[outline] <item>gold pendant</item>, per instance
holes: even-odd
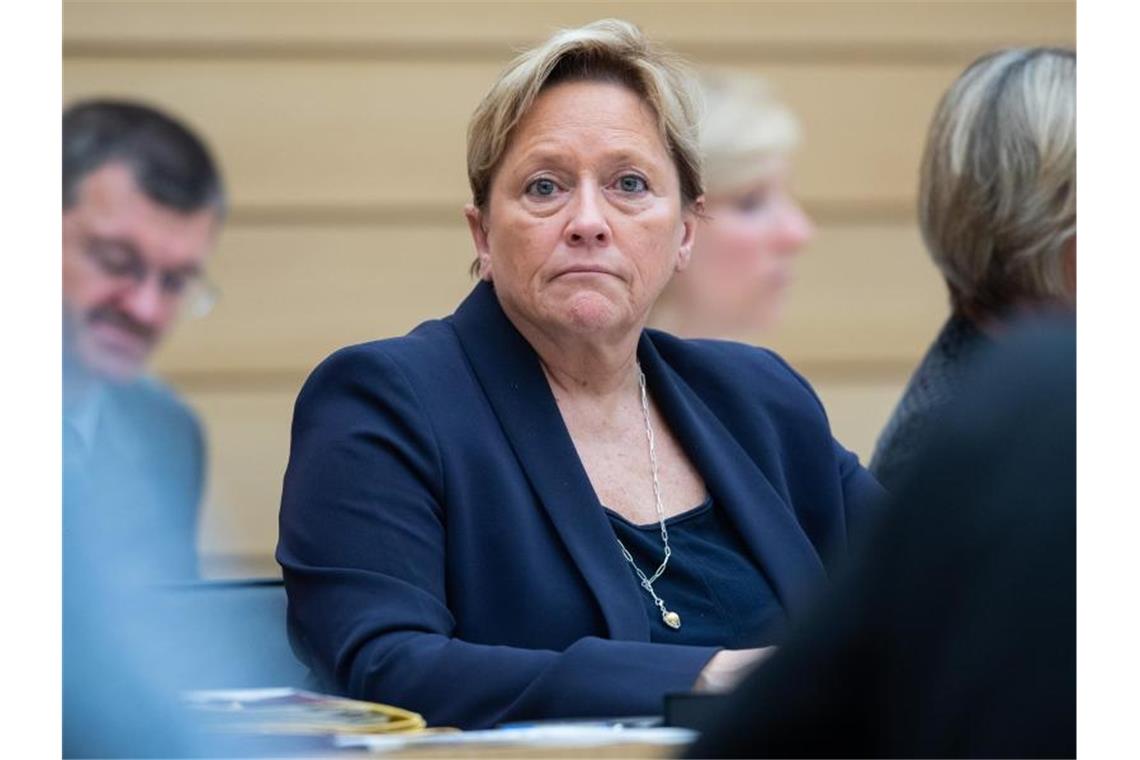
[[[669,626],[674,629],[679,629],[681,626],[681,621],[680,616],[676,613],[671,611],[663,612],[663,621]]]

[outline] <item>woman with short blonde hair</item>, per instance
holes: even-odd
[[[626,87],[638,94],[654,113],[658,132],[668,150],[680,178],[682,200],[687,207],[694,208],[704,193],[699,135],[700,110],[691,73],[678,57],[652,44],[634,25],[616,19],[607,19],[581,27],[560,30],[541,45],[519,55],[495,83],[474,111],[467,130],[467,170],[473,206],[485,212],[492,180],[514,128],[542,90],[564,81],[609,80]],[[472,274],[479,274],[479,259],[472,262]]]
[[[316,368],[298,398],[282,502],[278,553],[289,598],[289,620],[300,654],[329,690],[418,710],[431,723],[478,729],[516,720],[658,714],[670,691],[725,690],[776,646],[789,621],[805,610],[875,507],[880,489],[852,454],[833,441],[822,406],[805,381],[773,354],[747,345],[682,339],[645,327],[649,312],[673,275],[688,265],[702,192],[696,116],[681,68],[628,23],[610,20],[559,33],[509,66],[476,111],[468,134],[472,202],[464,209],[477,257],[478,284],[451,317],[424,323],[407,336],[348,347]]]
[[[923,238],[949,289],[952,313],[915,373],[880,438],[871,465],[872,471],[888,486],[895,481],[938,410],[953,397],[968,359],[1000,324],[1028,313],[1046,311],[1072,312],[1076,302],[1076,55],[1072,50],[1053,48],[1009,49],[988,54],[971,64],[942,97],[930,125],[921,168],[918,213]]]

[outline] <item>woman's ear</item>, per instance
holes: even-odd
[[[686,269],[691,261],[692,251],[691,246],[683,246],[679,249],[677,261],[675,265],[675,272],[680,272]]]
[[[704,196],[702,195],[695,200],[690,206],[682,210],[682,238],[680,243],[675,271],[679,272],[687,268],[691,260],[693,246],[699,221],[704,211]]]
[[[482,211],[473,204],[469,203],[464,206],[464,213],[477,254],[479,264],[478,271],[479,278],[489,282],[493,280],[492,275],[491,258],[488,239],[488,233],[485,227]]]

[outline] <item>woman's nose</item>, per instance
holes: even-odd
[[[585,183],[577,191],[571,218],[566,228],[566,242],[573,246],[605,245],[609,242],[610,232],[603,209],[603,202],[600,196],[600,189]]]
[[[781,226],[782,238],[785,248],[791,252],[797,252],[801,249],[815,236],[815,226],[800,205],[795,201],[789,198],[785,207]]]

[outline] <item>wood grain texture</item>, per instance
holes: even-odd
[[[223,296],[209,317],[181,325],[158,355],[158,370],[175,377],[193,375],[286,374],[300,377],[329,353],[342,345],[404,334],[421,321],[450,314],[474,284],[466,272],[473,250],[466,228],[456,224],[449,227],[380,225],[369,227],[229,228],[208,268]],[[785,318],[772,333],[748,336],[752,342],[769,344],[799,363],[907,363],[923,350],[947,312],[943,284],[923,252],[916,229],[908,225],[841,225],[824,227],[799,259]]]
[[[64,67],[66,100],[99,95],[129,96],[154,102],[188,118],[210,139],[223,165],[238,224],[251,216],[285,222],[294,217],[318,223],[332,221],[340,214],[392,216],[391,209],[426,209],[437,217],[469,200],[465,166],[465,132],[471,112],[499,69],[486,63],[194,60],[153,59],[145,62],[68,57]],[[795,186],[807,204],[818,213],[835,210],[849,217],[863,211],[907,220],[913,212],[917,166],[928,121],[939,96],[962,67],[945,64],[902,66],[882,64],[784,64],[738,67],[767,77],[802,120],[805,141],[797,159]]]
[[[1075,18],[1073,2],[667,2],[566,3],[549,0],[542,2],[169,2],[155,3],[64,0],[64,50],[207,50],[214,54],[308,50],[318,54],[382,55],[385,49],[435,51],[474,55],[478,52],[505,60],[513,49],[536,42],[558,27],[581,25],[606,15],[631,20],[652,36],[675,48],[740,56],[786,54],[825,56],[827,51],[864,49],[882,58],[901,55],[930,57],[933,53],[972,55],[985,48],[1011,44],[1072,43]]]

